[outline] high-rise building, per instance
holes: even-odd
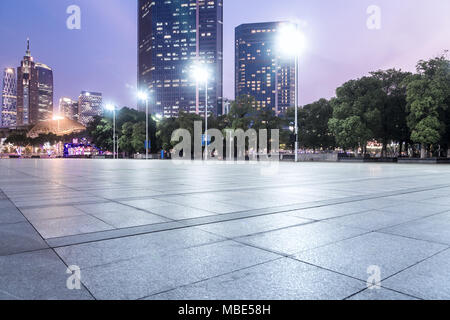
[[[15,126],[16,124],[17,111],[16,107],[17,101],[17,86],[16,73],[14,68],[5,68],[3,78],[2,101],[0,113],[0,127],[8,127]]]
[[[51,120],[53,117],[53,73],[52,69],[48,66],[44,64],[40,63],[35,63],[34,74],[34,79],[36,79],[38,100],[38,106],[37,110],[33,108],[31,110],[31,120],[37,119],[31,123],[42,121]]]
[[[222,113],[223,79],[223,0],[175,0],[169,1],[139,0],[138,17],[138,84],[140,90],[147,90],[150,94],[150,112],[156,114],[162,114],[167,117],[177,116],[180,110],[191,113],[204,113],[205,99],[205,85],[196,82],[192,75],[193,64],[202,64],[208,68],[210,74],[208,84],[208,108],[213,115]],[[140,105],[142,111],[144,106]]]
[[[59,100],[59,115],[71,120],[78,121],[78,101],[73,100],[69,98],[64,97]]]
[[[272,110],[278,114],[285,112],[287,108],[295,105],[295,58],[285,58],[281,56],[277,46],[277,42],[278,32],[285,22],[268,22],[266,23],[244,24],[237,27],[235,31],[235,93],[236,99],[242,96],[252,96],[255,100],[255,108],[259,110]]]
[[[30,113],[31,105],[37,105],[37,98],[36,94],[32,94],[32,71],[34,68],[34,62],[30,50],[29,39],[28,41],[27,50],[25,55],[21,63],[21,65],[17,70],[17,125],[28,125],[31,123],[30,118]]]
[[[78,102],[78,113],[79,117],[78,121],[85,126],[86,126],[93,120],[95,116],[99,116],[103,114],[102,99],[102,93],[82,91],[79,97]]]
[[[35,124],[40,121],[44,121],[52,119],[53,113],[53,73],[51,68],[44,64],[39,63],[35,63],[30,51],[29,39],[28,41],[26,54],[17,70],[17,125],[26,125]]]

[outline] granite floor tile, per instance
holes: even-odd
[[[332,244],[319,248],[301,252],[295,255],[296,259],[350,276],[363,280],[367,280],[372,273],[369,268],[373,266],[378,268],[381,279],[385,279],[433,255],[446,248],[446,246],[438,244],[395,236],[373,232]]]
[[[0,238],[1,242],[0,249],[0,256],[13,254],[23,252],[36,250],[48,248],[45,242],[28,222],[19,222],[21,223],[7,224],[0,225]]]
[[[174,290],[149,297],[149,299],[156,300],[257,300],[330,300],[343,299],[349,295],[361,290],[367,285],[363,282],[287,258],[283,258],[239,271],[194,284],[181,287]]]

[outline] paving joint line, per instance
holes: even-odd
[[[25,219],[28,224],[34,229],[37,234],[43,241],[47,246],[47,248],[43,248],[39,250],[34,250],[36,251],[49,250],[51,250],[66,267],[67,268],[69,267],[67,263],[63,260],[61,256],[59,256],[55,249],[48,245],[47,241],[46,241],[40,233],[35,227],[22,212],[19,208],[15,206],[15,205],[3,191],[0,187],[0,192],[2,192],[7,198],[16,208],[21,214]],[[82,284],[85,289],[91,297],[95,300],[97,300],[95,297],[85,284],[81,281]],[[30,251],[30,252],[34,252],[35,251]]]
[[[169,222],[146,225],[147,226],[168,224],[169,223],[178,223],[182,224],[191,221],[195,222],[192,224],[183,225],[174,228],[155,230],[148,232],[144,232],[135,234],[116,237],[107,237],[103,239],[91,241],[74,243],[68,245],[72,245],[85,243],[99,241],[107,240],[135,235],[140,235],[150,233],[161,232],[198,226],[230,221],[245,219],[255,217],[273,215],[283,213],[287,213],[295,211],[301,211],[316,208],[327,207],[340,204],[359,202],[367,200],[377,199],[386,197],[381,195],[368,198],[369,199],[358,199],[346,201],[342,199],[337,199],[327,204],[319,204],[316,202],[309,203],[311,206],[308,205],[308,203],[298,204],[304,208],[291,209],[282,210],[259,214],[256,212],[268,210],[275,208],[281,208],[279,207],[275,207],[242,211],[223,214],[212,215],[211,217],[225,217],[232,214],[247,214],[246,216],[233,219],[227,219],[220,221],[211,221],[211,222],[195,224],[196,219],[197,221],[205,218],[203,217],[181,220],[174,220]],[[80,236],[92,234],[101,234],[108,231],[100,231],[91,233],[81,234]],[[139,226],[137,227],[123,228],[114,230],[120,231],[143,227]],[[150,211],[142,210],[146,212],[154,214]],[[63,245],[58,247],[67,246],[67,245]],[[414,191],[413,193],[422,191]],[[256,214],[252,214],[253,211]],[[66,237],[60,237],[61,239]]]

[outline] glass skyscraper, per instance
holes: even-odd
[[[37,109],[33,108],[31,110],[31,118],[36,120],[32,123],[36,122],[50,120],[53,118],[53,73],[52,69],[48,66],[44,64],[40,63],[36,63],[34,70],[34,76],[36,80],[37,88],[37,96],[38,94],[37,103],[38,101]]]
[[[163,115],[167,117],[177,116],[180,110],[191,113],[204,113],[205,99],[205,85],[197,83],[192,76],[193,65],[197,63],[203,64],[208,68],[210,75],[208,86],[208,108],[212,114],[220,114],[222,110],[222,104],[223,86],[222,82],[223,68],[223,0],[174,0],[170,1],[156,0],[139,0],[138,17],[138,81],[139,89],[148,91],[150,95],[149,107],[151,113]],[[140,109],[143,110],[144,105],[140,104]]]
[[[277,36],[281,25],[288,22],[268,22],[266,23],[244,24],[237,27],[235,31],[235,93],[236,99],[242,96],[251,96],[255,98],[255,103],[254,107],[259,110],[272,110],[278,114],[285,112],[287,108],[295,105],[295,58],[283,58],[277,48]]]
[[[78,101],[73,100],[69,98],[64,97],[59,100],[59,115],[71,120],[78,121]]]
[[[35,124],[40,121],[44,121],[52,119],[53,115],[53,73],[50,67],[41,63],[35,63],[30,51],[29,39],[28,41],[27,50],[19,68],[17,70],[17,124],[18,126]]]
[[[95,116],[99,116],[103,114],[102,97],[102,93],[82,91],[79,97],[78,102],[78,106],[79,122],[85,126],[86,126],[93,120]]]
[[[17,109],[16,110],[17,98],[17,86],[16,73],[14,68],[5,68],[3,76],[2,99],[0,114],[1,114],[0,121],[0,127],[11,127],[16,125]]]

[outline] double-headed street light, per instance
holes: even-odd
[[[148,119],[149,117],[148,102],[149,98],[147,93],[144,91],[139,91],[137,95],[139,100],[144,101],[145,101],[146,107],[146,140],[145,144],[146,154],[146,158],[144,159],[148,160],[149,148],[148,149],[149,143],[149,136],[148,131],[149,123]]]
[[[117,158],[116,157],[116,109],[115,105],[111,104],[107,104],[106,107],[106,109],[113,112],[113,159]]]
[[[298,162],[298,146],[299,142],[298,131],[299,131],[298,124],[299,91],[299,57],[301,53],[305,48],[305,43],[306,43],[304,35],[300,32],[299,25],[295,23],[285,23],[280,25],[278,32],[278,44],[279,54],[282,56],[291,57],[289,58],[295,57],[295,126],[294,130],[295,134],[295,162]]]
[[[199,64],[195,64],[193,68],[193,77],[200,83],[205,83],[205,133],[204,137],[205,149],[205,160],[208,160],[208,84],[209,72],[207,68],[206,67]]]

